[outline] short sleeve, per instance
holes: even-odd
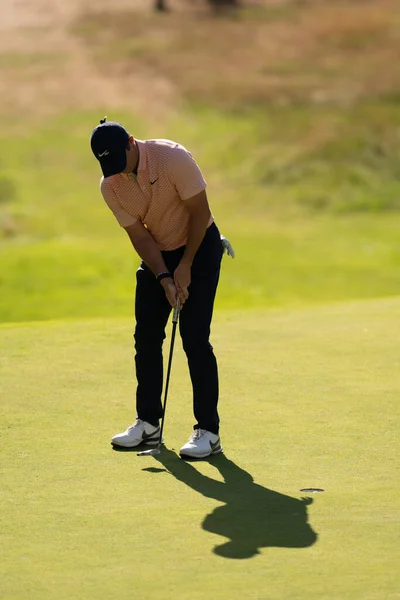
[[[119,204],[117,196],[109,183],[106,179],[102,178],[100,182],[100,190],[106,203],[110,209],[113,213],[118,222],[121,227],[126,227],[133,224],[138,220],[123,209],[121,205]]]
[[[207,184],[199,167],[188,150],[178,144],[172,148],[168,154],[168,169],[170,178],[179,195],[182,200],[186,200],[206,189]]]

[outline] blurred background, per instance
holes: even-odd
[[[124,231],[120,229],[99,193],[99,167],[89,148],[90,131],[104,115],[121,122],[139,139],[159,137],[177,140],[191,150],[207,178],[209,200],[219,228],[231,241],[238,256],[233,262],[225,257],[217,308],[293,306],[350,299],[399,295],[400,151],[400,2],[394,0],[121,0],[2,0],[0,35],[0,313],[0,322],[131,315],[133,311],[134,274],[138,260]]]

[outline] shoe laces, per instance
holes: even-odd
[[[140,419],[136,419],[134,423],[128,428],[128,432],[131,432],[135,427],[140,426],[142,425],[143,421]]]
[[[206,430],[197,428],[199,429],[195,429],[190,439],[193,441],[199,440],[206,432]]]

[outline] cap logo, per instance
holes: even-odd
[[[101,158],[104,156],[105,156],[109,155],[109,151],[107,150],[106,150],[103,152],[98,154],[98,157]]]

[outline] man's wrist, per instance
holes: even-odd
[[[183,265],[190,268],[192,266],[193,260],[188,257],[183,256],[181,260],[180,261],[180,265]]]
[[[167,271],[165,271],[158,273],[156,276],[156,280],[161,283],[163,279],[172,278],[172,274],[171,273]]]

